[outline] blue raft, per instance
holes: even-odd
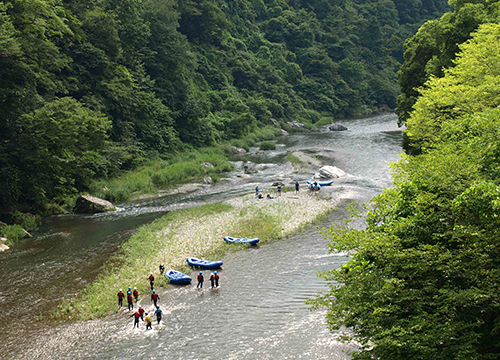
[[[191,277],[185,274],[175,270],[171,269],[165,273],[165,275],[170,281],[170,283],[178,285],[185,285],[191,283],[192,279]]]
[[[251,245],[255,245],[259,242],[259,238],[250,239],[246,238],[235,238],[227,236],[223,238],[226,242],[233,243],[245,243]]]
[[[333,181],[334,180],[331,180],[327,181],[317,181],[317,184],[321,186],[328,186],[332,185]],[[314,181],[307,181],[308,184],[314,184]]]
[[[220,268],[223,264],[223,262],[221,261],[214,261],[199,259],[192,257],[186,259],[186,260],[189,265],[190,266],[208,270],[212,269],[216,269]]]

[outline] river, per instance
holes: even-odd
[[[311,312],[303,301],[328,288],[324,281],[316,276],[316,272],[338,267],[349,259],[343,254],[327,254],[326,241],[315,226],[285,240],[227,255],[221,275],[221,287],[217,290],[170,286],[159,291],[165,315],[163,324],[153,327],[153,331],[133,330],[131,319],[121,314],[98,320],[75,324],[55,324],[45,320],[47,314],[59,301],[78,292],[98,275],[100,267],[138,227],[173,210],[218,201],[251,192],[256,182],[266,187],[278,178],[290,186],[297,179],[303,185],[312,173],[297,173],[286,159],[287,151],[299,150],[317,155],[324,165],[335,165],[350,175],[335,181],[334,187],[321,189],[330,192],[342,199],[339,208],[321,226],[340,221],[349,216],[344,205],[353,202],[365,202],[391,184],[389,162],[398,161],[402,137],[395,114],[389,113],[376,116],[341,121],[350,130],[342,132],[330,132],[326,126],[317,132],[295,134],[279,138],[277,149],[258,155],[255,148],[248,154],[234,157],[236,170],[228,175],[228,180],[201,187],[194,192],[141,200],[119,205],[117,212],[89,216],[65,215],[48,217],[34,239],[23,241],[12,251],[0,254],[0,306],[0,320],[4,325],[0,338],[0,357],[14,358],[65,359],[69,358],[116,359],[120,358],[153,359],[349,359],[347,352],[356,348],[356,344],[342,344],[325,328],[324,311]],[[250,178],[237,178],[247,160],[253,162],[260,170]],[[143,298],[144,306],[148,312],[152,306]],[[361,220],[353,225],[363,227]]]

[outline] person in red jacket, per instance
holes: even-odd
[[[153,292],[151,296],[151,302],[153,302],[156,309],[157,308],[158,308],[157,302],[158,302],[160,298],[159,297],[159,296],[154,289]]]
[[[138,288],[134,287],[133,295],[135,299],[136,302],[138,302],[138,298],[139,294],[137,289]]]
[[[130,316],[130,317],[134,317],[134,328],[135,328],[137,324],[137,328],[139,328],[139,320],[141,317],[141,313],[140,315],[139,311],[136,311],[135,313]]]
[[[123,292],[122,293],[122,289],[121,288],[118,294],[117,293],[118,299],[118,304],[121,308],[123,305],[123,299],[125,296]]]
[[[213,272],[210,277],[211,284],[211,288],[214,288],[215,286],[215,276]]]
[[[153,290],[154,286],[154,279],[155,281],[153,274],[154,273],[150,273],[150,275],[147,279],[151,282],[150,283],[151,290]]]
[[[128,308],[129,312],[131,310],[133,310],[133,298],[131,294],[129,294],[127,299],[128,301]]]
[[[140,312],[140,317],[142,321],[144,321],[144,317],[143,316],[145,312],[145,311],[142,307],[141,305],[138,310],[139,314]]]
[[[204,279],[202,271],[200,271],[197,278],[198,280],[197,288],[202,288]]]
[[[217,272],[218,271],[214,271],[214,275],[215,285],[217,287],[219,287],[219,276]]]

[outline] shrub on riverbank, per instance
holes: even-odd
[[[262,244],[285,237],[301,229],[308,224],[321,218],[334,208],[335,201],[311,197],[304,193],[289,198],[283,195],[279,200],[256,200],[253,195],[231,200],[225,203],[210,204],[188,209],[172,212],[148,225],[141,227],[102,268],[96,281],[83,290],[76,298],[70,299],[61,304],[55,313],[56,317],[64,317],[79,320],[91,319],[106,316],[118,311],[116,294],[120,288],[125,289],[129,286],[136,286],[142,295],[151,293],[146,278],[152,271],[157,277],[155,283],[157,288],[168,283],[163,276],[158,275],[158,264],[163,263],[167,269],[172,268],[189,271],[185,259],[190,256],[207,258],[212,257],[221,258],[226,252],[244,248],[247,245],[226,244],[222,237],[229,235],[240,237],[259,237]]]
[[[276,144],[272,142],[262,142],[260,145],[260,150],[275,150],[276,148]]]

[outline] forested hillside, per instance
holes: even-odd
[[[147,158],[162,157],[187,148],[211,145],[242,136],[269,123],[271,117],[281,121],[297,120],[310,125],[324,116],[340,117],[369,112],[380,107],[395,108],[398,92],[396,74],[402,60],[402,46],[404,39],[412,35],[424,20],[437,17],[448,9],[445,0],[410,1],[402,0],[309,0],[181,0],[15,0],[0,2],[0,205],[40,204],[87,189],[92,179],[111,176],[135,167]]]
[[[350,328],[352,332],[347,335],[361,342],[361,349],[353,359],[435,359],[500,359],[500,299],[498,288],[500,281],[500,155],[499,147],[500,141],[500,1],[463,1],[455,3],[455,11],[436,21],[425,24],[407,45],[406,52],[412,54],[402,73],[408,74],[411,69],[428,79],[415,95],[413,109],[406,115],[407,135],[412,145],[418,145],[419,155],[407,155],[394,166],[394,186],[375,198],[368,209],[367,230],[351,230],[341,227],[328,229],[325,234],[331,238],[330,250],[352,252],[352,260],[341,268],[322,274],[326,279],[335,280],[329,293],[317,299],[315,305],[328,307],[328,322],[332,329]],[[468,40],[460,44],[453,43],[436,34],[449,34],[448,30]],[[447,64],[433,76],[422,69],[437,71],[436,63]],[[423,35],[431,29],[437,30],[435,36]]]

